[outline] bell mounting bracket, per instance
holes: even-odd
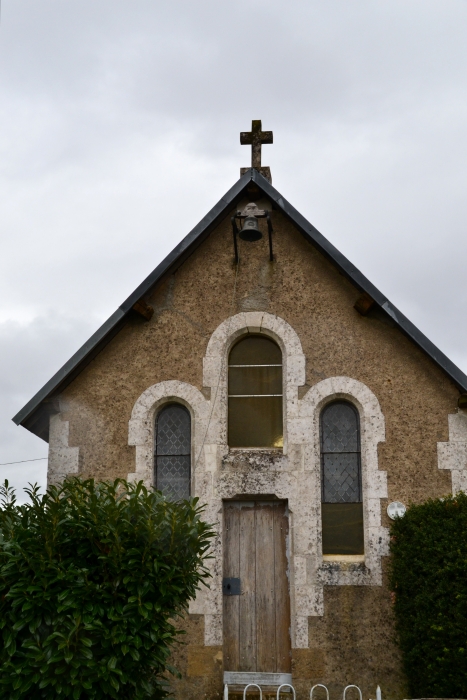
[[[237,218],[240,223],[242,219],[246,219],[247,217],[266,218],[268,230],[269,248],[269,259],[272,263],[274,259],[273,255],[272,236],[273,229],[270,217],[270,211],[259,209],[255,203],[250,203],[242,210],[238,210],[231,219],[233,235],[234,251],[234,260],[237,265],[239,261],[238,246],[238,242],[237,237],[239,232],[237,224]]]

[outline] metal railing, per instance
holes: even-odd
[[[322,684],[317,684],[313,686],[310,691],[310,700],[313,700],[313,693],[315,689],[316,688],[320,687],[325,689],[327,698],[327,700],[329,700],[329,692],[326,686]]]
[[[292,691],[294,700],[296,700],[296,693],[294,687],[290,684],[286,683],[280,685],[277,691],[276,700],[279,700],[281,688],[286,687],[290,688]]]
[[[243,694],[243,700],[246,700],[246,692],[249,687],[255,687],[259,689],[260,695],[260,700],[262,700],[262,691],[260,686],[254,683],[249,683],[245,688]]]
[[[293,700],[296,700],[296,692],[294,686],[288,683],[284,683],[278,687],[276,695],[276,700],[279,700],[282,688],[289,688],[293,695]],[[361,690],[356,684],[349,684],[344,688],[342,700],[346,700],[347,692],[351,689],[357,689],[359,696],[359,700],[363,700]],[[314,684],[310,691],[310,700],[313,700],[313,695],[316,688],[323,688],[326,693],[326,700],[330,700],[329,691],[325,684]],[[248,683],[243,690],[243,700],[246,700],[246,694],[249,687],[258,688],[260,699],[262,700],[262,688],[257,683]],[[225,682],[223,700],[228,700],[229,694],[228,684]],[[381,690],[378,684],[376,691],[376,700],[382,700]]]
[[[354,688],[357,690],[358,690],[359,696],[359,700],[362,700],[362,693],[359,687],[355,685],[351,684],[352,685],[347,685],[343,693],[343,700],[346,700],[346,694],[349,689]]]

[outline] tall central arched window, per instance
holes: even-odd
[[[176,501],[190,498],[191,450],[191,418],[187,409],[180,404],[172,403],[163,407],[156,417],[155,461],[155,488],[161,491],[168,499]]]
[[[344,401],[336,401],[326,406],[321,413],[321,458],[322,480],[322,521],[323,555],[359,555],[364,553],[363,528],[363,514],[361,472],[360,432],[358,411],[351,403]]]
[[[230,352],[228,374],[228,442],[230,447],[251,448],[281,448],[283,444],[282,371],[282,352],[275,342],[264,336],[249,335],[236,343]]]

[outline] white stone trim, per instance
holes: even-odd
[[[68,475],[75,475],[79,473],[80,460],[79,453],[79,447],[69,447],[69,421],[63,421],[60,413],[50,415],[49,428],[49,439],[48,462],[47,480],[48,486],[53,485],[59,485]]]
[[[438,464],[438,469],[444,469],[451,470],[452,488],[452,493],[454,494],[460,491],[467,491],[467,411],[459,409],[457,414],[448,414],[449,436],[449,442],[437,442]]]
[[[381,557],[389,554],[389,530],[381,525],[381,498],[387,498],[387,473],[378,469],[378,442],[385,442],[385,422],[378,400],[374,394],[365,384],[348,377],[334,377],[324,380],[313,386],[300,403],[300,414],[308,425],[307,432],[309,442],[306,449],[305,470],[309,472],[313,485],[313,502],[316,506],[313,514],[309,545],[313,553],[312,578],[324,585],[382,585]],[[321,471],[319,427],[321,412],[325,405],[339,399],[344,399],[352,403],[360,413],[361,455],[365,556],[364,565],[356,563],[337,561],[323,561],[322,550],[321,515]]]
[[[311,388],[302,400],[298,400],[298,387],[305,384],[305,359],[298,334],[282,319],[267,313],[245,312],[228,319],[217,328],[210,339],[204,360],[204,385],[211,389],[212,417],[205,447],[212,459],[206,472],[207,488],[212,494],[206,513],[211,522],[216,522],[218,537],[211,562],[213,579],[209,590],[201,593],[189,610],[206,615],[205,644],[218,644],[222,643],[222,501],[243,494],[257,495],[272,494],[288,501],[290,529],[290,585],[292,624],[292,647],[308,647],[308,616],[324,614],[323,585],[382,585],[381,556],[388,554],[388,530],[381,527],[380,499],[387,496],[386,473],[378,470],[377,444],[385,439],[384,418],[375,395],[362,383],[346,377],[327,379]],[[365,565],[322,561],[321,546],[321,518],[319,432],[319,413],[325,403],[337,398],[346,398],[356,406],[360,413],[362,441],[362,477],[364,492],[365,541]],[[284,449],[282,454],[266,455],[258,451],[229,451],[227,444],[227,357],[233,343],[242,335],[249,332],[265,333],[278,342],[283,354],[284,376]]]
[[[213,405],[213,419],[210,424],[207,443],[221,445],[226,448],[227,444],[227,360],[231,347],[238,338],[247,333],[263,333],[276,341],[282,350],[283,358],[284,398],[284,444],[283,453],[287,455],[289,442],[294,442],[296,433],[301,430],[297,421],[298,397],[297,387],[305,384],[305,356],[298,336],[291,326],[281,318],[265,312],[242,312],[227,319],[215,330],[209,341],[203,363],[203,382],[206,387],[210,387]]]
[[[381,557],[388,552],[388,530],[381,526],[380,499],[387,496],[386,473],[378,470],[377,444],[385,439],[384,418],[375,395],[361,382],[345,377],[327,379],[312,387],[302,400],[298,399],[298,387],[305,385],[305,358],[298,335],[282,318],[261,312],[244,312],[225,320],[211,336],[203,362],[204,386],[210,390],[210,401],[194,386],[176,381],[160,382],[143,393],[134,406],[129,424],[129,444],[136,446],[136,469],[128,478],[152,483],[155,412],[161,404],[173,400],[181,401],[191,410],[194,451],[194,482],[192,491],[206,506],[204,517],[215,526],[216,536],[208,565],[212,577],[207,588],[202,588],[189,608],[190,613],[205,615],[205,645],[222,645],[223,500],[243,495],[258,496],[271,494],[288,501],[290,534],[288,546],[292,626],[291,633],[293,648],[308,648],[308,617],[324,614],[323,585],[381,585]],[[356,406],[360,413],[362,444],[362,476],[364,495],[365,541],[365,563],[322,562],[321,549],[321,518],[319,432],[319,413],[325,402],[344,397]],[[233,342],[247,332],[264,333],[279,343],[283,354],[284,402],[284,451],[229,450],[227,443],[227,357]]]
[[[148,487],[153,485],[154,459],[154,444],[155,414],[161,406],[172,401],[180,402],[187,407],[191,416],[192,454],[192,494],[196,489],[196,470],[198,466],[204,465],[204,454],[202,448],[205,436],[207,421],[209,414],[209,403],[197,388],[189,384],[175,380],[170,380],[153,385],[146,390],[138,399],[134,405],[129,423],[129,433],[128,444],[136,447],[135,471],[128,474],[128,481],[136,482],[142,480]]]
[[[203,383],[210,391],[212,404],[210,408],[211,416],[205,446],[205,476],[203,492],[196,492],[207,505],[206,516],[210,522],[215,523],[218,535],[213,550],[213,558],[210,563],[212,577],[209,590],[202,590],[190,607],[191,612],[205,615],[205,645],[222,644],[222,570],[223,566],[222,527],[223,500],[242,494],[273,494],[288,501],[290,526],[290,541],[289,550],[291,570],[292,642],[294,646],[303,646],[303,640],[308,639],[307,615],[322,609],[322,591],[295,585],[293,542],[295,538],[295,520],[300,528],[302,517],[301,495],[306,493],[308,487],[302,467],[302,452],[300,443],[304,441],[302,422],[298,414],[298,387],[305,384],[305,358],[299,337],[291,326],[280,317],[261,312],[243,312],[225,320],[211,335],[203,362]],[[273,455],[260,451],[229,451],[227,443],[227,360],[231,347],[239,337],[249,333],[263,333],[277,342],[282,350],[284,390],[284,449]],[[302,473],[300,479],[290,471],[290,459]],[[300,610],[300,616],[292,615],[297,605]],[[244,459],[248,460],[246,469],[239,466]]]

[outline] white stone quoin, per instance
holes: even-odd
[[[467,411],[459,409],[457,414],[448,414],[449,436],[449,442],[437,442],[438,460],[438,465],[439,469],[446,469],[451,471],[452,487],[452,493],[454,494],[460,491],[467,491]]]
[[[79,447],[69,447],[69,422],[61,420],[61,414],[57,413],[50,417],[49,426],[49,437],[48,470],[47,477],[48,485],[59,485],[67,476],[79,473]]]

